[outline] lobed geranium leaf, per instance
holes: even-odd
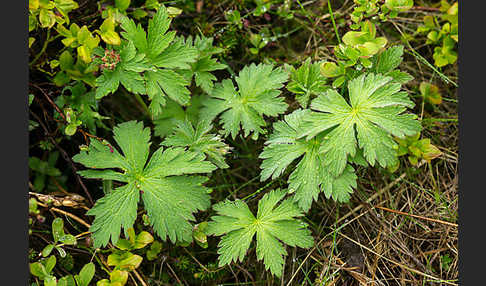
[[[290,81],[287,86],[287,89],[296,95],[296,99],[301,107],[306,108],[312,95],[314,96],[324,91],[329,87],[326,84],[326,78],[321,73],[321,63],[319,62],[311,63],[310,58],[308,58],[300,67],[296,69],[292,67],[290,69]]]
[[[348,82],[349,99],[350,105],[336,90],[329,90],[312,101],[311,106],[312,112],[305,119],[299,137],[313,138],[320,133],[326,131],[327,133],[320,141],[320,152],[325,154],[323,162],[333,176],[338,176],[346,169],[348,155],[354,156],[358,147],[363,149],[363,155],[370,165],[374,166],[376,161],[383,167],[395,165],[398,159],[396,153],[397,144],[393,140],[392,135],[401,138],[407,135],[414,135],[422,129],[416,115],[403,113],[406,109],[414,106],[407,93],[400,91],[401,85],[390,77],[379,74],[369,73],[360,76]]]
[[[106,246],[110,239],[114,245],[118,241],[122,227],[126,231],[133,226],[137,215],[137,205],[141,197],[147,212],[151,225],[159,236],[165,241],[168,236],[171,241],[192,241],[192,224],[189,222],[194,220],[193,212],[206,209],[210,205],[208,189],[202,185],[208,178],[191,174],[208,173],[216,168],[213,164],[205,160],[204,154],[178,148],[160,148],[149,158],[150,136],[150,129],[144,128],[141,122],[130,121],[120,124],[114,128],[114,138],[123,153],[120,153],[115,147],[93,140],[87,150],[74,156],[73,160],[96,170],[85,170],[78,172],[83,176],[90,178],[95,178],[115,180],[126,184],[115,189],[97,201],[94,207],[88,211],[87,215],[94,215],[95,219],[90,229],[93,234],[95,247]],[[112,169],[122,170],[120,172]]]
[[[317,199],[320,192],[324,192],[325,196],[341,202],[346,202],[356,186],[356,176],[352,167],[348,165],[343,173],[338,176],[333,176],[324,165],[323,162],[326,155],[319,152],[319,140],[322,136],[307,141],[303,138],[299,138],[299,131],[306,117],[310,115],[311,111],[299,109],[290,114],[285,116],[283,121],[279,121],[274,124],[274,132],[265,143],[267,145],[259,157],[263,159],[262,166],[261,179],[265,180],[269,178],[275,179],[283,174],[292,162],[298,160],[297,165],[288,178],[289,185],[288,192],[295,192],[294,198],[300,207],[305,211],[309,210],[313,201]]]
[[[284,259],[287,253],[282,242],[292,247],[297,246],[307,249],[313,245],[313,239],[306,224],[296,218],[303,216],[302,211],[292,199],[283,200],[277,207],[278,202],[282,200],[287,191],[278,189],[269,192],[258,202],[258,210],[256,218],[250,211],[246,203],[240,200],[223,202],[212,207],[217,213],[208,224],[207,233],[214,235],[223,236],[218,246],[219,266],[229,264],[233,261],[242,261],[255,235],[257,244],[256,248],[257,260],[263,260],[266,270],[270,269],[271,273],[279,277],[282,275]]]
[[[195,129],[188,119],[179,123],[175,129],[173,134],[167,137],[162,143],[162,145],[172,147],[185,147],[189,150],[198,153],[205,153],[208,159],[220,168],[226,168],[230,167],[224,162],[224,156],[229,152],[230,148],[227,144],[225,144],[220,136],[209,133],[212,128],[211,122],[205,120],[199,121]]]
[[[211,120],[220,115],[220,119],[223,125],[223,131],[225,136],[231,135],[234,139],[240,130],[240,125],[243,130],[245,138],[252,132],[252,139],[257,139],[259,135],[265,132],[263,128],[266,124],[263,115],[273,117],[283,113],[287,109],[287,105],[282,97],[279,96],[281,92],[279,89],[288,78],[288,74],[283,69],[279,68],[274,69],[272,65],[262,64],[257,65],[252,64],[243,68],[236,79],[238,90],[236,89],[231,80],[227,79],[216,85],[210,94],[211,98],[203,103],[202,118]]]

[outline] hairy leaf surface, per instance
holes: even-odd
[[[210,94],[214,86],[214,82],[218,79],[210,72],[226,68],[226,65],[220,63],[212,56],[222,52],[222,48],[213,47],[213,37],[208,38],[203,36],[196,36],[193,41],[191,35],[187,39],[187,43],[192,43],[194,47],[198,50],[198,55],[196,61],[190,64],[190,69],[180,71],[190,82],[194,77],[195,85],[201,87],[203,91]]]
[[[238,90],[236,89],[231,80],[226,79],[216,85],[210,94],[211,98],[204,103],[204,107],[202,113],[203,118],[211,120],[219,115],[223,126],[225,136],[231,135],[234,139],[242,126],[245,138],[251,133],[253,133],[252,138],[257,139],[259,135],[266,131],[261,127],[267,126],[263,116],[276,116],[283,113],[287,109],[287,105],[282,97],[279,96],[281,92],[279,89],[288,78],[288,74],[280,68],[274,69],[272,65],[262,64],[257,65],[252,64],[243,68],[236,79]]]
[[[293,161],[298,161],[297,165],[288,178],[289,187],[288,192],[295,192],[295,199],[301,208],[305,211],[309,210],[313,201],[317,199],[320,192],[324,192],[325,196],[341,202],[346,202],[356,186],[356,176],[352,167],[347,165],[344,172],[336,177],[332,175],[324,165],[323,162],[326,155],[319,152],[319,140],[322,136],[307,141],[303,138],[298,139],[300,129],[304,120],[312,112],[309,110],[303,110],[299,109],[288,115],[286,115],[283,121],[279,121],[274,124],[274,132],[265,143],[267,145],[259,157],[263,159],[262,166],[261,179],[265,180],[269,178],[275,179],[283,174]]]
[[[219,265],[223,266],[237,260],[242,261],[255,235],[256,237],[256,252],[258,260],[263,260],[266,270],[270,269],[271,273],[280,277],[283,269],[284,259],[287,253],[283,244],[308,248],[313,245],[313,239],[306,225],[296,217],[304,216],[302,212],[292,199],[283,200],[277,207],[277,204],[285,197],[286,191],[277,189],[269,192],[260,199],[256,216],[250,211],[246,203],[240,200],[222,202],[212,207],[217,213],[208,224],[208,233],[222,237],[218,245]]]
[[[404,113],[407,107],[411,108],[415,105],[409,98],[406,92],[400,91],[401,85],[388,76],[380,74],[369,73],[360,76],[348,82],[349,103],[336,90],[329,90],[312,101],[311,106],[312,112],[304,120],[300,137],[305,137],[309,140],[322,132],[327,131],[326,135],[322,138],[319,152],[324,153],[323,163],[335,177],[339,175],[346,169],[348,155],[354,156],[358,147],[363,149],[363,155],[370,165],[374,166],[376,161],[383,167],[395,165],[397,161],[396,144],[391,135],[401,138],[405,136],[415,134],[422,129],[416,115]]]
[[[228,168],[229,166],[225,163],[224,156],[229,152],[230,148],[227,144],[225,144],[220,136],[209,133],[212,128],[211,122],[203,120],[198,122],[198,123],[195,129],[189,120],[185,120],[176,127],[173,134],[167,137],[161,144],[165,146],[178,147],[186,147],[191,151],[198,153],[205,153],[208,159],[220,168]]]
[[[148,106],[153,116],[157,116],[161,112],[166,103],[166,96],[182,105],[186,105],[190,98],[190,93],[186,86],[191,83],[175,70],[180,69],[190,69],[190,63],[194,62],[198,55],[198,51],[190,42],[186,42],[183,37],[176,37],[175,31],[168,31],[171,21],[166,7],[162,4],[153,17],[148,22],[148,26],[146,32],[140,24],[136,24],[133,19],[123,16],[121,18],[122,38],[121,49],[130,49],[124,57],[120,51],[120,60],[114,70],[104,70],[97,80],[97,99],[117,90],[120,82],[130,92],[138,94],[147,94],[152,103]]]
[[[403,59],[403,46],[399,45],[388,48],[382,52],[372,57],[371,60],[373,64],[370,71],[374,73],[380,73],[385,75],[390,76],[396,81],[402,84],[406,83],[414,78],[407,73],[397,69]]]
[[[296,99],[299,103],[301,107],[306,108],[312,95],[314,96],[324,91],[328,88],[326,85],[326,77],[323,76],[320,71],[320,67],[321,63],[318,62],[312,63],[311,62],[309,57],[300,67],[296,69],[291,67],[290,81],[287,86],[287,89],[296,95]]]
[[[141,197],[148,215],[151,225],[159,236],[164,240],[168,237],[172,241],[192,241],[192,224],[189,222],[194,220],[193,213],[207,208],[210,204],[207,187],[201,186],[208,178],[200,176],[192,176],[192,174],[212,172],[216,167],[205,159],[205,155],[178,148],[160,148],[153,154],[149,161],[150,132],[149,128],[144,128],[141,122],[130,121],[120,124],[114,128],[114,138],[122,152],[112,147],[93,139],[87,151],[82,151],[73,157],[74,161],[92,169],[78,172],[83,176],[89,178],[107,179],[127,183],[113,190],[104,197],[98,200],[93,208],[87,214],[94,215],[95,219],[90,229],[93,234],[95,247],[106,246],[110,239],[115,245],[119,238],[122,227],[125,232],[135,223],[138,202]]]

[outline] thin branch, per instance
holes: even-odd
[[[73,219],[85,226],[89,229],[91,225],[75,215],[61,209],[59,209],[55,207],[50,207],[46,204],[39,202],[37,202],[37,204],[43,207],[50,208],[48,209],[62,214],[68,216]]]

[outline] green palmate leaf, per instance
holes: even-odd
[[[376,73],[380,73],[385,74],[393,70],[399,66],[403,59],[403,46],[399,45],[400,46],[395,46],[387,48],[386,50],[376,55],[372,58],[373,66],[370,70]]]
[[[348,164],[343,173],[336,177],[333,176],[324,165],[325,154],[319,152],[319,143],[322,139],[322,135],[316,137],[308,141],[304,139],[298,139],[300,129],[304,120],[312,112],[309,110],[303,110],[299,109],[288,115],[286,115],[284,121],[279,121],[274,124],[274,132],[265,143],[267,145],[259,157],[263,159],[262,166],[261,179],[265,180],[269,178],[275,179],[283,174],[285,170],[294,161],[298,160],[298,163],[290,175],[288,180],[289,186],[289,192],[295,192],[295,199],[304,211],[308,211],[313,201],[317,199],[320,192],[324,192],[325,196],[341,202],[348,201],[349,197],[356,185],[356,176],[352,167]]]
[[[376,161],[383,167],[396,165],[397,161],[396,151],[397,145],[393,140],[392,135],[401,138],[407,135],[415,134],[421,130],[420,122],[416,120],[417,116],[412,114],[402,114],[406,109],[415,106],[406,92],[400,91],[401,86],[398,82],[393,82],[392,78],[379,74],[369,73],[360,76],[348,82],[349,99],[350,104],[338,93],[334,90],[330,90],[316,98],[311,104],[312,113],[305,118],[300,137],[307,136],[308,140],[325,131],[329,132],[322,139],[319,151],[325,153],[323,163],[335,177],[339,175],[346,169],[348,154],[354,156],[358,147],[363,149],[363,154],[366,160],[373,166]]]
[[[111,237],[112,242],[116,244],[120,235],[121,228],[127,229],[132,227],[137,215],[136,212],[139,199],[139,194],[134,182],[130,184],[118,188],[97,201],[95,206],[86,214],[95,216],[95,220],[90,229],[93,234],[95,245],[95,247],[106,246]]]
[[[245,138],[253,132],[252,139],[257,139],[259,135],[264,133],[263,127],[267,124],[262,116],[276,116],[283,113],[287,109],[287,105],[282,97],[279,96],[281,92],[279,89],[288,78],[288,74],[280,68],[273,69],[273,65],[261,64],[258,65],[252,64],[243,68],[236,79],[238,89],[237,91],[231,80],[227,79],[221,83],[216,85],[210,94],[211,98],[203,103],[204,105],[201,116],[205,119],[211,120],[220,114],[220,119],[223,125],[223,131],[226,137],[230,134],[234,139],[242,126]]]
[[[122,227],[127,237],[127,230],[132,227],[137,215],[137,205],[141,197],[152,226],[157,234],[165,241],[168,236],[171,241],[191,241],[192,227],[190,221],[194,220],[193,212],[206,209],[210,205],[208,191],[202,184],[208,179],[200,176],[189,176],[196,173],[207,173],[213,171],[216,167],[205,159],[205,155],[178,148],[159,148],[149,159],[150,135],[150,130],[141,123],[131,121],[120,124],[114,128],[114,138],[123,153],[121,153],[113,147],[93,140],[88,149],[73,157],[74,161],[94,169],[79,171],[83,177],[118,181],[126,184],[111,191],[104,197],[98,200],[93,208],[88,211],[88,215],[94,215],[95,219],[90,229],[93,234],[95,247],[104,246],[111,240],[113,244],[117,243]]]
[[[107,95],[116,91],[121,83],[128,91],[137,94],[142,94],[146,93],[144,78],[139,73],[139,72],[149,68],[147,62],[141,54],[137,55],[134,44],[130,42],[125,42],[119,46],[115,46],[113,54],[115,55],[119,55],[120,59],[119,62],[115,62],[115,66],[113,69],[109,68],[105,68],[100,76],[96,80],[96,99],[99,99]]]
[[[115,47],[115,51],[119,54],[119,59],[112,57],[107,60],[105,55],[100,63],[104,67],[103,72],[97,80],[97,99],[117,90],[120,83],[130,92],[137,94],[147,94],[151,102],[149,108],[152,115],[156,116],[162,112],[162,108],[166,103],[166,96],[183,105],[188,104],[190,97],[190,91],[185,87],[191,83],[174,69],[190,69],[190,63],[195,61],[198,54],[197,49],[180,37],[175,36],[175,31],[168,31],[171,21],[166,8],[162,5],[152,19],[148,21],[147,32],[139,23],[138,25],[131,19],[125,16],[120,19],[122,30],[121,34],[124,39],[119,47]],[[108,40],[117,40],[110,34]],[[105,32],[110,31],[109,27],[104,27]]]
[[[181,37],[175,37],[175,31],[168,31],[171,21],[166,8],[162,5],[152,19],[149,20],[147,32],[142,28],[140,24],[136,25],[135,22],[127,17],[122,18],[121,26],[124,31],[121,34],[125,39],[134,44],[139,54],[145,55],[147,61],[151,66],[150,70],[146,70],[144,74],[144,78],[146,82],[146,93],[149,97],[151,101],[149,108],[153,115],[157,115],[162,112],[162,108],[166,102],[165,95],[180,104],[184,105],[188,104],[190,97],[190,91],[185,87],[191,83],[173,69],[190,69],[190,63],[195,61],[198,54],[197,49],[192,46],[192,40],[187,42]]]
[[[317,62],[312,64],[309,57],[297,70],[292,67],[291,66],[290,81],[287,86],[287,89],[296,95],[296,99],[303,108],[307,107],[310,97],[326,90],[326,78],[321,74],[320,69],[321,63]]]
[[[380,73],[392,77],[396,81],[403,84],[413,79],[413,77],[407,73],[399,70],[397,68],[403,60],[403,46],[399,45],[388,48],[382,52],[372,57],[371,60],[373,64],[372,68],[370,68],[369,72]]]
[[[175,31],[167,32],[171,21],[164,6],[162,6],[153,17],[153,18],[149,20],[147,34],[140,24],[136,25],[134,21],[126,16],[121,19],[121,27],[124,31],[120,33],[124,38],[134,43],[139,52],[146,54],[147,58],[153,61],[159,56],[162,51],[166,49],[175,37]]]
[[[182,76],[173,70],[165,69],[158,69],[155,71],[147,71],[145,74],[147,93],[151,101],[149,108],[154,115],[158,115],[162,112],[162,108],[166,103],[165,95],[166,95],[173,100],[179,104],[184,105],[188,105],[190,98],[190,92],[186,87],[188,81]]]
[[[169,68],[175,68],[186,69],[190,68],[189,63],[194,62],[197,56],[197,49],[193,47],[181,37],[176,37],[169,47],[162,52],[154,61],[154,65],[158,67]]]
[[[197,60],[193,63],[190,64],[190,69],[186,70],[183,70],[183,72],[190,82],[193,76],[196,84],[196,85],[202,88],[205,93],[210,93],[214,85],[216,78],[211,72],[216,70],[220,70],[226,68],[226,65],[218,63],[217,59],[212,58],[213,54],[221,53],[223,49],[212,46],[213,40],[212,36],[209,38],[196,36],[192,42],[192,36],[188,36],[187,43],[192,43],[198,52]]]
[[[256,218],[249,209],[246,203],[240,200],[222,202],[212,208],[219,214],[212,217],[208,225],[207,233],[212,235],[223,236],[218,246],[219,266],[229,264],[233,261],[242,261],[255,235],[257,241],[256,252],[258,260],[263,260],[266,270],[270,269],[271,273],[279,277],[281,276],[284,262],[284,257],[287,253],[282,242],[292,247],[297,246],[307,249],[313,245],[313,239],[305,223],[295,218],[303,216],[302,212],[292,199],[286,199],[277,206],[278,202],[282,200],[286,193],[286,190],[275,190],[268,192],[259,202]]]
[[[224,162],[224,156],[229,152],[230,148],[227,144],[225,144],[220,136],[209,133],[212,128],[210,121],[201,120],[198,123],[195,129],[190,122],[191,121],[186,120],[179,123],[172,135],[167,137],[162,143],[162,145],[170,147],[185,147],[190,151],[198,153],[204,153],[210,161],[220,168],[226,168],[230,167]]]

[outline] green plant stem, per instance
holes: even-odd
[[[47,32],[46,40],[45,40],[40,52],[37,54],[33,60],[29,65],[29,67],[33,66],[39,59],[40,57],[45,51],[47,47],[48,43],[52,41],[50,38],[50,29],[48,29]]]
[[[230,191],[230,194],[225,198],[228,198],[239,191],[240,190],[242,189],[253,182],[260,178],[259,174],[258,176],[255,177],[242,184],[237,188],[233,191]]]
[[[233,78],[234,77],[237,75],[235,73],[228,63],[223,59],[219,60],[222,61],[220,62],[226,65],[226,68]]]
[[[275,182],[273,180],[271,181],[261,188],[243,198],[242,201],[245,201],[251,197],[261,192],[261,191],[265,189],[273,183]]]
[[[341,40],[339,35],[333,14],[332,8],[330,2],[330,0],[328,0],[327,3],[328,3],[328,7],[331,19],[336,36],[339,44],[341,44]]]
[[[140,103],[147,114],[151,119],[151,115],[152,116],[150,111],[148,107],[139,94],[135,94],[135,96],[136,100]]]
[[[436,73],[437,73],[440,78],[447,83],[453,84],[456,87],[458,87],[457,83],[448,78],[448,77],[438,70],[422,56],[417,52],[415,50],[411,45],[410,43],[401,30],[393,21],[390,21],[401,35],[411,52],[405,51],[410,54],[426,65],[428,67],[434,71]]]

